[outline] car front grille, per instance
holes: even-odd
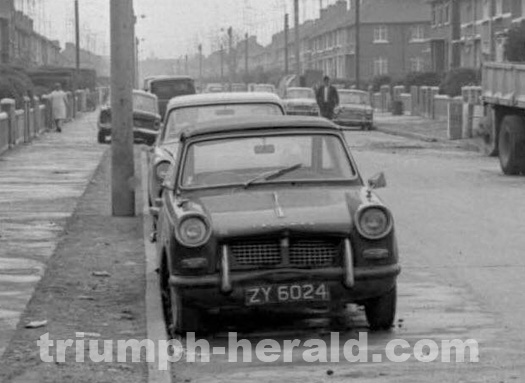
[[[232,242],[228,245],[231,259],[232,269],[260,268],[289,267],[303,267],[312,268],[329,267],[334,265],[338,262],[341,252],[341,241],[337,239],[291,239],[286,241],[272,240],[249,240]]]

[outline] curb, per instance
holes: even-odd
[[[151,340],[155,342],[168,339],[160,295],[160,290],[158,274],[156,272],[157,265],[156,246],[149,239],[149,234],[152,227],[152,218],[149,212],[148,199],[147,176],[148,168],[147,166],[146,153],[142,152],[140,157],[141,159],[141,186],[143,190],[143,226],[144,244],[146,263],[146,290],[145,294],[146,310],[146,321],[147,339]],[[171,383],[171,364],[168,364],[168,370],[159,370],[156,363],[148,363],[148,383]]]
[[[481,153],[479,146],[471,142],[459,140],[448,140],[434,137],[426,136],[426,135],[408,131],[402,131],[398,130],[398,129],[375,125],[375,130],[386,134],[408,138],[432,143],[440,143],[446,145],[451,146],[462,149],[468,151],[477,152]]]

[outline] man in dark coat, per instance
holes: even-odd
[[[329,76],[323,77],[324,85],[318,88],[316,98],[322,116],[328,119],[332,120],[335,107],[339,105],[339,98],[337,89],[331,85]]]

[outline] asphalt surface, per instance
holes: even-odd
[[[350,305],[346,313],[339,346],[333,344],[327,347],[341,350],[339,363],[308,363],[302,360],[305,341],[318,338],[327,339],[330,329],[328,315],[321,313],[299,313],[295,315],[261,312],[254,315],[238,315],[218,321],[223,325],[223,330],[208,337],[211,347],[227,347],[227,331],[238,331],[240,338],[251,340],[253,348],[260,339],[290,340],[299,339],[302,346],[293,350],[293,363],[277,362],[228,363],[228,356],[215,354],[210,347],[210,363],[188,363],[183,360],[171,366],[175,382],[213,382],[349,382],[525,382],[525,337],[522,330],[525,307],[525,297],[521,292],[525,287],[523,250],[525,246],[524,198],[525,177],[506,177],[501,174],[497,160],[438,143],[426,142],[387,135],[377,131],[367,132],[350,131],[346,134],[364,178],[368,177],[379,171],[385,171],[388,187],[378,192],[394,212],[403,270],[399,280],[396,328],[387,333],[369,333],[362,311]],[[477,340],[479,347],[479,358],[470,359],[470,353],[465,353],[465,363],[448,362],[441,362],[441,353],[435,361],[426,363],[418,361],[429,353],[428,349],[413,351],[407,363],[390,362],[385,356],[386,345],[393,339],[404,339],[412,346],[420,340],[429,339],[441,344],[443,340]],[[345,362],[341,345],[348,339],[357,339],[360,332],[368,335],[368,363]],[[381,363],[373,363],[373,354],[381,354]],[[397,348],[396,353],[406,352]]]
[[[1,356],[37,283],[43,274],[46,262],[53,253],[66,224],[67,219],[71,216],[92,175],[99,163],[106,146],[96,144],[96,113],[90,113],[64,126],[63,133],[49,132],[27,145],[23,145],[3,154],[0,158],[0,353]]]

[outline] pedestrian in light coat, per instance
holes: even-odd
[[[325,76],[323,79],[324,83],[323,86],[319,87],[316,94],[316,99],[322,116],[326,118],[331,120],[333,117],[335,107],[339,105],[339,98],[337,89],[331,85],[329,76]]]
[[[62,89],[61,84],[57,83],[55,86],[55,90],[48,95],[49,100],[51,105],[52,116],[55,126],[57,132],[62,132],[62,127],[63,122],[67,117],[67,110],[69,101],[68,100],[67,95]]]

